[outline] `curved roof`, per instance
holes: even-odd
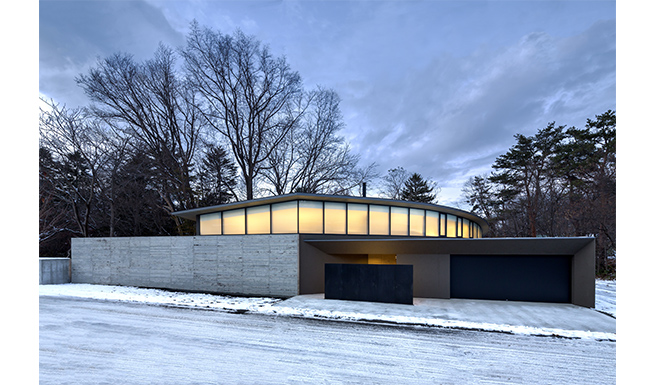
[[[478,224],[481,227],[483,235],[487,233],[489,229],[488,223],[483,219],[472,213],[459,209],[435,204],[405,201],[370,197],[361,197],[334,195],[328,195],[301,193],[293,193],[291,194],[281,195],[224,204],[174,212],[171,214],[189,220],[195,221],[197,215],[229,210],[283,202],[298,200],[337,202],[371,204],[384,205],[422,209],[438,211],[444,213],[456,215],[470,220]]]

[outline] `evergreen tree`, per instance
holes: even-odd
[[[515,135],[516,143],[508,152],[499,156],[492,166],[494,171],[489,177],[479,176],[470,179],[463,190],[466,201],[475,212],[486,219],[492,229],[487,236],[502,237],[546,236],[553,237],[585,236],[592,235],[596,238],[596,272],[598,277],[615,277],[616,226],[616,112],[611,110],[588,120],[584,128],[557,126],[552,122],[533,136]]]
[[[413,173],[406,181],[400,194],[401,199],[407,201],[429,203],[435,203],[436,194],[432,194],[434,188],[430,186],[429,182],[423,179],[421,175],[417,173]]]
[[[235,189],[237,184],[237,171],[236,167],[231,160],[226,150],[220,145],[209,144],[206,153],[199,170],[197,188],[199,199],[198,206],[206,206],[217,205],[227,203],[236,199]]]

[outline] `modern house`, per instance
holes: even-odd
[[[594,238],[483,238],[489,227],[484,220],[469,212],[439,205],[374,198],[296,193],[176,212],[172,214],[196,222],[196,237],[98,238],[73,240],[72,281],[77,282],[116,284],[243,295],[258,295],[287,297],[300,294],[326,293],[326,298],[349,299],[344,291],[371,290],[388,296],[409,289],[409,297],[482,299],[570,303],[587,307],[595,307],[594,255]],[[405,299],[391,302],[409,303]],[[363,265],[386,266],[378,268]]]

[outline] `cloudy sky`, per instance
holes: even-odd
[[[375,161],[381,174],[398,165],[436,181],[442,187],[439,204],[467,207],[461,201],[461,187],[469,177],[490,172],[495,158],[513,146],[515,133],[531,135],[549,123],[582,127],[588,119],[616,107],[616,5],[614,1],[207,1],[200,0],[184,1],[39,1],[39,93],[71,107],[87,105],[87,100],[73,79],[93,66],[98,59],[119,51],[133,54],[137,60],[150,59],[159,41],[173,47],[183,46],[191,20],[228,34],[238,28],[269,45],[275,55],[285,55],[292,68],[300,73],[307,89],[319,85],[336,90],[342,99],[341,107],[346,126],[342,133],[361,157],[362,167]]]

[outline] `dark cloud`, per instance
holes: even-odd
[[[172,28],[160,10],[142,1],[39,1],[39,48],[40,92],[46,96],[64,100],[75,106],[85,104],[85,98],[74,82],[74,78],[96,62],[97,58],[120,52],[132,54],[138,61],[151,57],[160,41],[173,46],[180,45],[184,37]]]
[[[582,126],[588,118],[616,107],[616,14],[614,2],[543,2],[435,1],[415,2],[383,1],[254,1],[147,1],[40,1],[40,93],[74,104],[84,104],[84,98],[72,79],[102,57],[118,51],[132,53],[140,60],[150,57],[160,41],[174,47],[182,44],[191,19],[228,34],[238,27],[269,45],[275,55],[285,55],[292,68],[300,73],[307,89],[319,85],[334,89],[340,94],[346,127],[343,132],[365,164],[377,162],[380,173],[399,165],[422,174],[442,184],[442,203],[454,203],[466,178],[488,171],[495,158],[512,146],[516,132],[531,135],[551,121],[561,124]]]
[[[366,161],[376,160],[384,171],[399,164],[441,181],[458,181],[490,167],[495,157],[508,150],[516,133],[531,135],[551,121],[567,125],[584,125],[585,120],[615,107],[615,21],[598,22],[582,33],[568,37],[555,37],[543,32],[530,33],[522,37],[512,45],[495,50],[480,49],[465,57],[441,55],[422,69],[410,72],[402,79],[383,79],[353,101],[351,106],[368,119],[368,131],[357,130],[354,141]]]

